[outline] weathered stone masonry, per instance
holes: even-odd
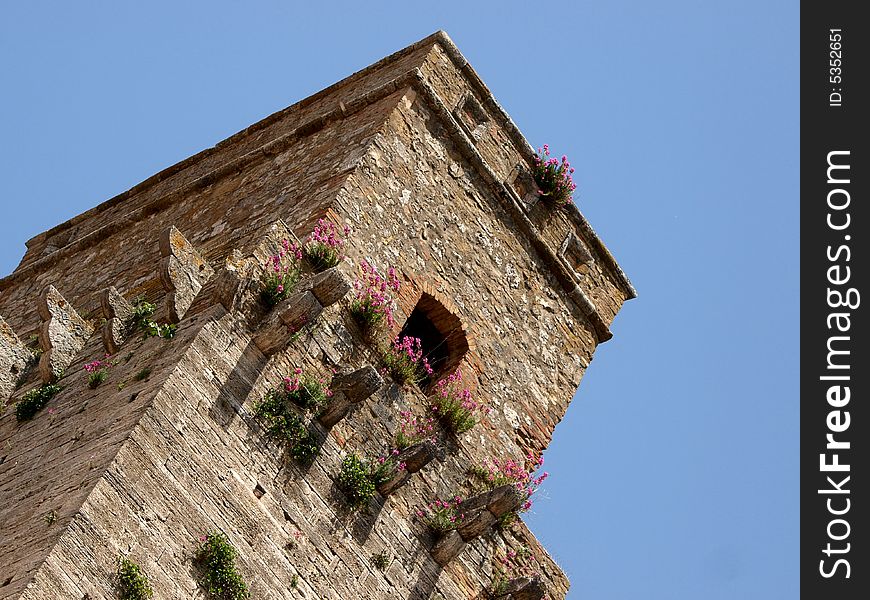
[[[491,528],[492,512],[509,500],[479,500],[474,521],[449,539],[436,540],[413,516],[417,508],[436,498],[469,494],[467,468],[489,457],[522,457],[544,451],[599,343],[610,338],[609,324],[634,289],[576,207],[555,211],[537,198],[529,177],[532,149],[446,35],[439,32],[147,180],[134,188],[32,239],[18,269],[0,281],[0,396],[9,406],[0,421],[0,598],[113,598],[114,560],[124,554],[142,566],[159,598],[202,598],[191,556],[203,533],[221,529],[239,551],[239,567],[255,598],[484,598],[493,581],[495,557],[509,548],[528,547],[540,556],[540,588],[554,598],[565,597],[569,581],[520,520],[505,531]],[[368,373],[379,364],[376,345],[350,316],[348,286],[362,258],[382,267],[395,266],[402,280],[395,331],[381,333],[381,343],[397,332],[417,305],[439,307],[432,318],[462,341],[449,358],[494,411],[461,437],[443,436],[436,450],[424,449],[419,469],[357,513],[349,512],[334,481],[345,454],[383,452],[396,432],[400,410],[424,411],[427,391],[370,375],[364,392],[328,417],[308,421],[322,450],[310,466],[301,467],[267,436],[252,412],[254,404],[296,366],[325,376]],[[257,300],[263,262],[283,238],[303,238],[321,216],[352,227],[346,261],[324,276],[305,275],[291,299],[269,311]],[[159,305],[157,319],[179,323],[174,339],[144,338],[126,326],[137,296]],[[63,389],[30,421],[16,423],[14,405],[29,390],[56,379]],[[91,390],[82,366],[109,351],[118,362],[103,385]],[[385,550],[393,560],[383,573],[373,566],[371,556]],[[540,597],[533,585],[512,597]]]

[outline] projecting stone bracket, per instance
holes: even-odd
[[[495,517],[499,518],[510,512],[519,508],[523,500],[522,496],[516,486],[510,484],[506,484],[467,499],[459,505],[458,509],[466,514],[474,512],[478,510],[485,509],[493,513]]]
[[[105,349],[110,354],[116,353],[125,340],[129,332],[135,308],[111,285],[100,294],[100,302],[103,316],[106,320],[101,329],[101,334]]]
[[[82,349],[94,330],[91,324],[83,319],[53,286],[49,285],[39,296],[37,307],[42,322],[39,333],[39,342],[43,352],[39,364],[40,377],[44,383],[49,383],[59,378],[67,366],[72,363],[78,353]]]
[[[335,267],[328,269],[302,281],[297,288],[298,291],[311,291],[321,304],[325,307],[327,307],[335,303],[345,296],[352,286],[344,275]]]
[[[214,271],[194,247],[175,226],[171,226],[163,231],[160,238],[160,250],[162,258],[160,264],[160,276],[164,289],[168,292],[163,309],[163,318],[169,323],[178,323],[183,317],[206,282],[214,275]]]
[[[382,386],[383,380],[374,367],[368,365],[352,372],[335,375],[331,383],[331,388],[334,394],[331,401],[325,408],[318,417],[318,421],[327,429],[332,427],[347,415],[353,406],[365,400]]]
[[[465,516],[456,529],[445,534],[437,541],[431,552],[433,558],[439,565],[444,566],[460,554],[466,543],[478,537],[487,531],[503,516],[519,508],[523,499],[521,494],[514,485],[507,484],[491,490],[474,496],[461,503],[456,510]]]
[[[9,398],[16,388],[19,380],[27,369],[29,363],[34,355],[27,349],[4,319],[0,315],[0,406],[4,404],[5,399]]]
[[[466,544],[460,534],[455,530],[451,530],[442,536],[436,543],[431,551],[431,555],[436,562],[442,567],[446,565],[462,552]]]
[[[288,345],[292,336],[306,325],[314,321],[322,313],[323,307],[312,292],[304,291],[293,295],[278,304],[271,312],[253,340],[255,344],[266,356],[270,356]]]
[[[386,497],[391,494],[403,485],[409,481],[412,475],[420,470],[434,458],[436,450],[435,444],[430,440],[427,440],[411,446],[401,451],[394,459],[398,463],[405,463],[405,469],[397,472],[391,479],[381,484],[377,489],[380,494]]]
[[[541,600],[544,596],[546,591],[542,582],[539,577],[521,577],[509,581],[506,586],[498,596],[494,596],[495,600]]]

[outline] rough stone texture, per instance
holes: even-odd
[[[104,290],[100,297],[100,301],[102,312],[105,322],[100,330],[107,353],[114,354],[123,343],[129,333],[134,312],[134,307],[111,285]]]
[[[315,275],[303,282],[299,287],[299,291],[310,290],[320,303],[325,307],[333,304],[345,296],[352,286],[345,276],[337,267],[333,267]]]
[[[180,321],[205,283],[213,276],[214,271],[178,229],[173,225],[162,232],[160,239],[160,250],[162,257],[160,264],[160,277],[167,294],[164,300],[164,319],[172,324]]]
[[[47,323],[43,349],[64,349],[45,359],[53,375],[66,362],[61,392],[31,421],[19,425],[8,410],[0,421],[0,599],[113,598],[111,574],[119,554],[139,562],[160,598],[202,598],[190,559],[201,534],[222,529],[239,551],[238,565],[256,598],[382,598],[463,600],[483,596],[495,577],[496,556],[524,546],[538,557],[541,584],[554,599],[566,596],[567,577],[520,520],[502,531],[483,526],[467,543],[456,530],[437,540],[414,515],[430,501],[480,493],[466,469],[491,457],[518,459],[545,449],[599,343],[608,339],[610,321],[634,289],[576,208],[553,212],[518,189],[531,161],[532,149],[447,37],[440,32],[162,172],[134,188],[30,240],[27,253],[16,271],[0,281],[0,311],[23,340]],[[297,366],[323,379],[380,364],[379,349],[399,332],[416,307],[426,308],[436,329],[450,340],[449,368],[459,367],[475,396],[493,407],[492,413],[464,435],[437,431],[437,448],[427,466],[361,511],[351,513],[335,483],[343,457],[353,452],[373,459],[391,449],[401,411],[426,412],[428,389],[386,381],[362,402],[352,403],[327,429],[311,414],[303,415],[321,450],[309,466],[298,466],[253,416],[255,404]],[[113,284],[122,297],[179,305],[167,298],[158,263],[187,251],[161,252],[160,233],[173,226],[183,231],[202,262],[217,273],[185,291],[177,334],[172,340],[112,337],[118,347],[108,381],[90,391],[83,365],[103,355],[102,341],[57,293],[37,314],[35,299],[46,286],[56,286],[85,314],[101,310],[101,291]],[[265,261],[285,240],[302,240],[321,216],[352,228],[345,261],[329,274],[304,278],[300,288],[320,315],[290,335],[287,320],[292,303],[268,311],[259,300]],[[383,269],[394,266],[402,281],[394,330],[365,335],[350,314],[346,284],[363,258]],[[396,557],[383,574],[371,564],[371,555],[385,550]],[[36,384],[30,381],[11,394],[13,403]],[[562,245],[571,234],[583,246]],[[43,518],[52,510],[58,519],[50,525]]]
[[[39,342],[43,352],[40,358],[39,371],[43,382],[48,383],[62,376],[66,367],[73,361],[92,333],[94,328],[88,321],[84,320],[54,286],[49,285],[39,297],[37,306],[42,322],[39,332]]]
[[[294,294],[275,306],[254,341],[258,348],[266,355],[271,355],[287,345],[293,336],[306,325],[314,322],[322,311],[323,307],[311,292],[306,291]]]
[[[19,380],[24,373],[32,354],[21,342],[19,338],[5,320],[0,315],[0,407],[5,406],[5,402],[16,388]]]
[[[506,600],[541,600],[547,592],[539,578],[522,577],[510,581],[502,594],[496,596],[497,599]]]
[[[436,448],[434,443],[430,440],[425,441],[411,446],[401,451],[395,458],[396,463],[405,465],[405,470],[397,470],[396,474],[389,480],[378,486],[377,491],[382,495],[386,497],[393,493],[409,481],[412,475],[420,470],[435,458]]]
[[[353,406],[367,399],[383,385],[383,380],[376,370],[372,366],[368,365],[352,372],[336,374],[331,381],[331,388],[334,392],[334,396],[318,417],[319,422],[326,428],[331,428],[349,413]]]

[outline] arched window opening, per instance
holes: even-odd
[[[448,310],[444,305],[431,295],[424,293],[419,300],[403,326],[400,336],[408,336],[420,339],[423,352],[433,370],[433,374],[420,383],[421,388],[426,389],[451,373],[460,363],[470,348],[460,319]]]

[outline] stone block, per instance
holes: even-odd
[[[160,264],[160,277],[167,294],[164,307],[164,318],[171,323],[178,323],[183,317],[206,282],[214,275],[214,271],[193,246],[175,226],[171,226],[162,232],[160,239],[160,250],[162,258]]]
[[[101,329],[101,333],[106,353],[115,354],[126,338],[130,331],[134,308],[114,287],[110,286],[103,291],[100,296],[100,303],[103,316],[106,320]]]
[[[16,387],[19,379],[26,369],[32,356],[31,352],[27,349],[4,319],[0,315],[0,406],[5,399],[9,398]]]
[[[321,424],[329,429],[347,415],[353,405],[363,401],[369,397],[382,386],[383,380],[378,372],[370,364],[360,369],[347,373],[341,373],[334,376],[330,387],[334,393],[330,402],[318,417]]]
[[[95,330],[89,322],[84,320],[54,286],[48,285],[39,297],[37,308],[42,321],[39,333],[39,342],[43,352],[39,364],[39,370],[42,381],[48,384],[60,377],[67,366],[71,363]]]

